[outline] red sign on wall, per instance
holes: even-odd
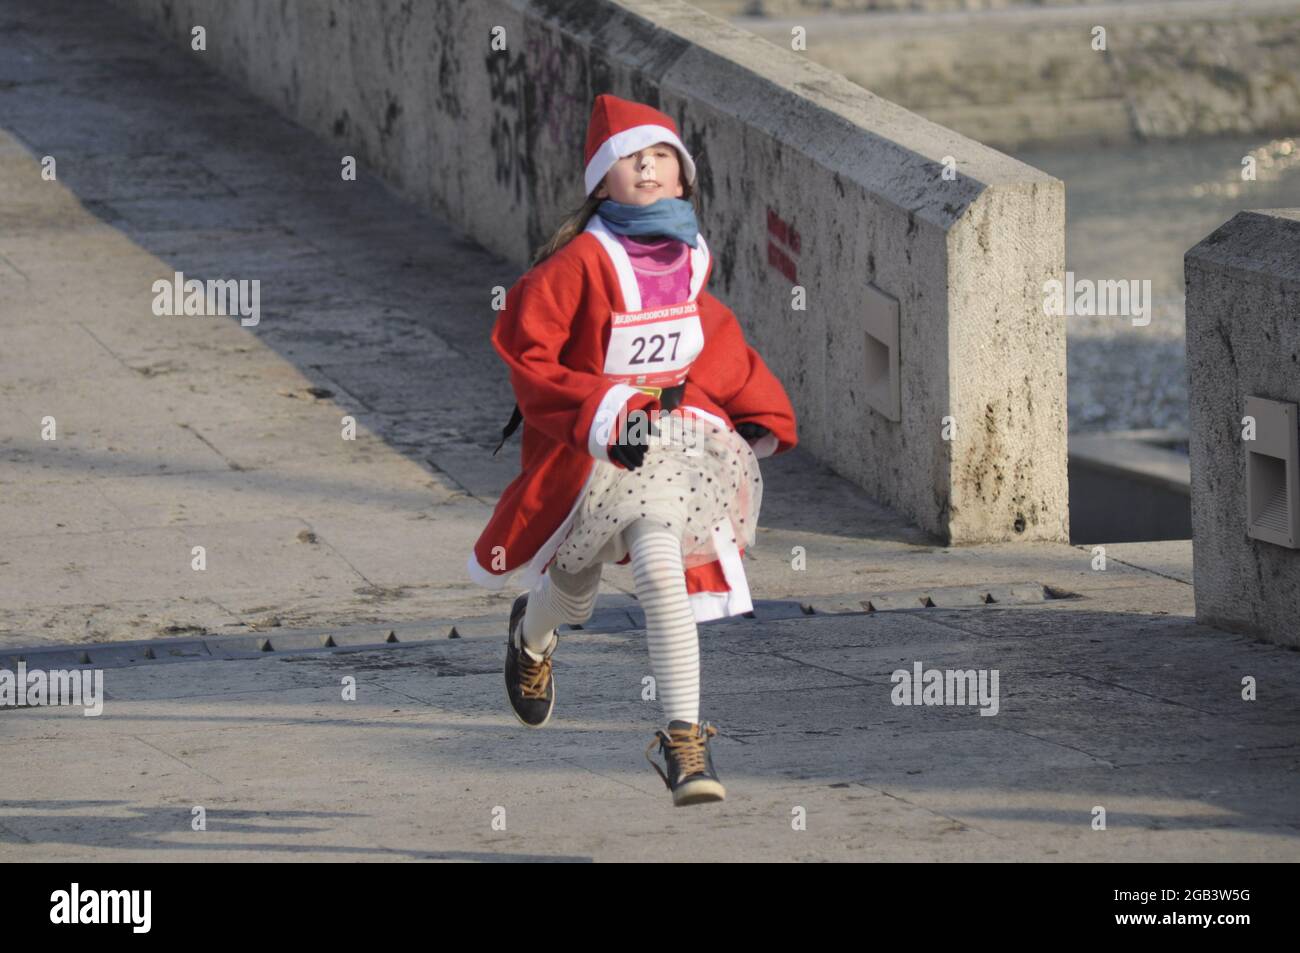
[[[768,264],[778,270],[792,283],[797,284],[797,264],[794,257],[798,255],[801,245],[800,233],[794,227],[779,216],[773,208],[767,207],[767,229],[769,236],[767,244],[767,254]]]

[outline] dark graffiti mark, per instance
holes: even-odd
[[[392,136],[396,122],[402,112],[402,107],[393,96],[391,92],[385,91],[388,98],[388,105],[385,111],[383,124],[380,131],[382,136],[386,138]]]
[[[602,92],[611,92],[614,87],[615,80],[613,67],[609,60],[602,56],[598,48],[593,47],[586,52],[586,66],[589,75],[586,82],[582,88],[588,91],[588,103],[594,103],[595,96]]]
[[[458,85],[461,71],[459,58],[455,56],[455,50],[452,43],[445,41],[439,53],[438,68],[438,83],[435,99],[440,109],[452,119],[461,119],[464,115],[464,110],[458,94]]]
[[[735,266],[737,259],[737,232],[734,228],[727,231],[722,250],[715,260],[718,264],[721,272],[722,286],[724,293],[730,293],[735,275]]]
[[[705,129],[689,126],[679,115],[676,120],[681,135],[680,138],[690,154],[696,166],[697,175],[696,186],[702,205],[707,206],[714,199],[714,182],[711,169],[705,157]]]
[[[797,267],[792,255],[798,255],[801,249],[801,236],[797,229],[778,215],[772,208],[767,207],[767,230],[770,236],[767,245],[767,263],[783,274],[791,283],[797,284]],[[771,239],[776,239],[789,249],[790,254]]]
[[[661,109],[659,86],[639,72],[634,74],[630,77],[631,89],[631,100],[652,106],[657,109]]]
[[[286,99],[289,113],[296,111],[301,98],[300,72],[296,61],[291,69],[289,86]]]
[[[528,77],[523,53],[511,57],[509,50],[489,51],[485,64],[489,80],[489,93],[493,109],[491,122],[490,141],[494,155],[495,177],[498,184],[513,190],[516,204],[521,201],[525,178],[530,170],[525,112]]]

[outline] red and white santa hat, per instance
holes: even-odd
[[[660,142],[670,143],[679,151],[687,183],[694,184],[696,171],[693,159],[679,138],[676,125],[670,116],[645,104],[625,100],[609,94],[600,94],[595,100],[587,132],[585,148],[585,183],[587,196],[591,195],[618,159]]]

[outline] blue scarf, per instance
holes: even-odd
[[[680,240],[693,248],[697,246],[698,227],[693,205],[685,199],[664,197],[646,205],[624,204],[607,198],[598,205],[596,211],[609,229],[617,234],[629,236],[662,235]]]

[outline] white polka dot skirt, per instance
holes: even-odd
[[[659,437],[652,437],[642,465],[633,471],[599,460],[578,505],[573,524],[556,553],[555,565],[567,572],[576,572],[597,561],[616,562],[628,554],[621,530],[632,521],[643,517],[660,521],[682,538],[684,563],[688,568],[718,559],[713,538],[714,526],[739,548],[749,548],[754,543],[762,496],[762,481],[757,458],[748,442],[736,432],[678,412],[658,418]]]

